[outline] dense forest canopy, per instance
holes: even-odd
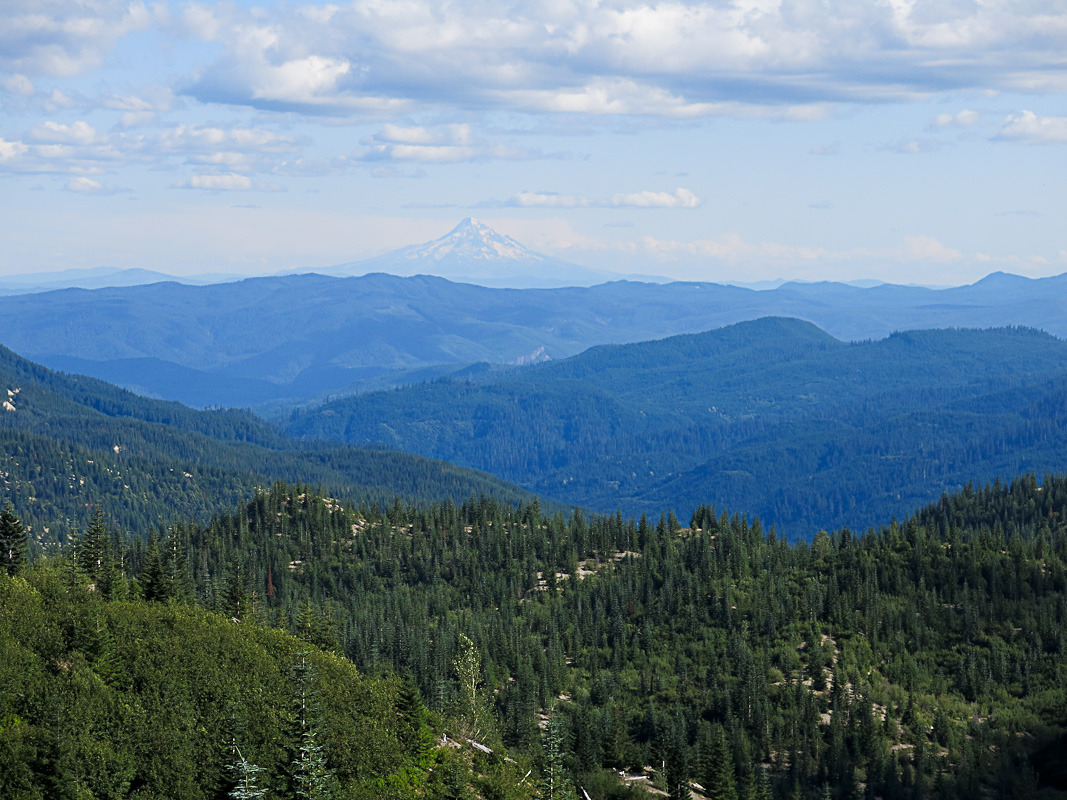
[[[505,759],[476,765],[471,747],[424,758],[460,758],[464,777],[434,789],[426,765],[397,777],[417,755],[394,743],[390,756],[346,766],[368,723],[347,730],[350,743],[325,746],[326,765],[354,798],[375,780],[400,796],[571,797],[582,788],[595,798],[621,796],[633,784],[652,784],[674,797],[942,798],[1064,796],[1067,709],[1067,477],[1024,478],[949,495],[905,520],[858,537],[845,528],[791,545],[754,519],[701,504],[684,521],[669,512],[654,520],[542,512],[536,501],[510,506],[485,497],[427,505],[347,506],[302,485],[277,484],[210,522],[173,524],[144,540],[112,527],[101,512],[65,554],[0,587],[0,626],[9,686],[37,685],[4,694],[9,721],[0,736],[26,786],[39,786],[61,762],[64,778],[98,796],[118,796],[106,781],[147,745],[101,711],[138,685],[131,648],[154,647],[155,637],[191,625],[214,642],[224,632],[266,643],[286,630],[317,649],[316,664],[359,668],[358,686],[385,680],[381,702],[395,702],[401,675],[451,739],[472,739]],[[184,797],[221,796],[221,746],[196,739],[196,702],[173,706],[191,721],[168,734],[182,753],[216,747]],[[282,791],[279,721],[257,720],[255,753]],[[194,644],[186,677],[208,668],[217,693],[231,692],[232,672],[193,664],[221,645]],[[55,713],[70,702],[85,725],[55,727]],[[72,754],[68,761],[35,761],[45,742]],[[293,691],[278,663],[268,668],[278,692]],[[96,687],[87,696],[71,687],[74,678]],[[291,666],[295,644],[277,645]],[[372,735],[400,737],[389,725]],[[131,718],[152,719],[134,705]],[[350,712],[374,716],[373,705]]]
[[[900,518],[973,480],[985,482],[999,475],[1067,471],[1067,342],[1030,329],[910,331],[876,341],[845,343],[798,319],[767,318],[708,332],[628,345],[596,347],[572,358],[507,372],[492,371],[342,399],[291,416],[285,429],[296,436],[393,447],[487,471],[543,495],[604,512],[657,515],[663,508],[687,509],[711,501],[757,514],[789,538],[811,538],[820,528],[876,526],[893,516]]]
[[[224,410],[196,411],[176,403],[145,398],[94,379],[53,372],[0,348],[0,394],[7,397],[0,414],[0,487],[17,506],[23,522],[38,542],[55,544],[64,540],[79,525],[85,526],[97,505],[105,504],[109,517],[126,530],[143,531],[182,516],[207,520],[214,512],[232,507],[255,491],[280,479],[312,482],[349,501],[385,501],[397,496],[410,500],[464,499],[472,492],[489,493],[511,502],[530,497],[525,491],[483,473],[399,452],[293,441],[247,411]]]

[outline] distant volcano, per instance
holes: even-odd
[[[514,239],[498,233],[487,225],[472,218],[465,218],[448,234],[432,241],[400,249],[375,258],[315,271],[322,274],[350,276],[376,272],[384,272],[401,276],[427,274],[490,287],[535,288],[570,286],[590,286],[625,277],[617,274],[599,272],[534,252]]]
[[[440,238],[430,242],[401,249],[386,257],[422,263],[434,263],[444,265],[448,268],[469,267],[472,263],[490,265],[505,262],[514,265],[521,263],[538,265],[550,262],[548,258],[532,251],[510,237],[498,233],[478,220],[468,217],[460,222],[452,231]]]

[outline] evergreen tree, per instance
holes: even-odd
[[[144,568],[139,579],[144,599],[151,602],[165,602],[170,598],[169,585],[155,534],[152,534],[149,539]]]
[[[296,751],[292,764],[293,787],[296,799],[304,800],[330,800],[335,796],[336,778],[328,766],[322,738],[322,717],[314,668],[307,659],[307,653],[301,653],[294,669],[295,694],[294,699],[297,736]]]
[[[97,507],[89,524],[79,537],[76,550],[76,556],[80,568],[91,581],[96,582],[102,578],[109,565],[109,553],[110,535],[102,509]]]
[[[459,683],[458,712],[464,737],[480,742],[490,731],[490,713],[486,705],[481,687],[482,677],[481,656],[476,645],[469,637],[461,633],[459,637],[459,651],[454,662],[455,672]]]
[[[267,789],[259,787],[258,782],[260,773],[264,772],[263,768],[251,763],[245,759],[235,741],[232,745],[233,755],[232,761],[227,767],[234,785],[228,793],[229,800],[259,800],[267,794]]]
[[[566,728],[563,715],[556,709],[550,716],[546,727],[542,745],[544,756],[543,774],[540,795],[543,800],[569,800],[574,797],[574,790],[566,776],[565,764],[567,748]]]
[[[0,568],[6,571],[10,575],[16,574],[25,564],[27,551],[27,533],[21,521],[15,514],[11,503],[7,501],[0,515]]]
[[[722,725],[715,724],[701,765],[702,781],[707,797],[711,800],[738,800],[735,780],[733,759]]]

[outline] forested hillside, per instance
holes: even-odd
[[[664,507],[687,509],[711,500],[755,513],[789,537],[810,537],[820,529],[846,525],[860,529],[906,514],[973,479],[991,480],[998,475],[1067,470],[1067,342],[1030,329],[912,331],[877,341],[845,343],[800,320],[768,318],[704,333],[636,344],[593,348],[573,358],[506,372],[472,373],[467,380],[446,379],[338,400],[292,416],[285,429],[297,436],[388,446],[485,470],[547,496],[607,512],[656,514]]]
[[[178,404],[147,399],[94,379],[52,372],[0,349],[0,482],[39,542],[60,542],[78,523],[85,524],[98,504],[106,507],[111,518],[124,529],[142,532],[180,516],[208,519],[214,511],[230,508],[255,490],[281,478],[306,481],[326,487],[337,496],[355,500],[466,498],[470,493],[490,492],[513,501],[526,496],[524,492],[488,475],[398,452],[382,452],[346,446],[295,443],[249,413],[234,411],[195,411]]]
[[[115,587],[107,599],[66,561],[56,560],[21,577],[0,576],[0,795],[7,800],[161,799],[327,797],[362,798],[438,797],[432,767],[458,770],[462,786],[473,777],[460,759],[443,760],[436,755],[425,709],[412,689],[396,679],[361,675],[351,663],[282,632],[258,625],[238,623],[186,603],[146,603]]]
[[[625,770],[632,783],[651,783],[680,798],[699,785],[709,798],[852,798],[1063,797],[1067,774],[1067,478],[1025,478],[950,495],[906,520],[859,537],[844,529],[791,546],[757,521],[705,505],[696,507],[684,528],[671,512],[654,521],[542,514],[536,503],[510,507],[485,499],[428,506],[351,509],[302,487],[277,486],[208,525],[177,525],[146,543],[90,527],[78,542],[79,562],[105,594],[134,580],[135,591],[157,604],[196,601],[244,624],[280,626],[351,659],[365,674],[410,676],[428,705],[478,741],[529,758],[546,775],[554,769],[598,799],[621,792],[620,778],[602,770]],[[530,796],[516,778],[507,797]]]

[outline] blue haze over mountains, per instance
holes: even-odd
[[[1034,280],[996,272],[974,285],[946,289],[791,282],[766,291],[722,284],[620,280],[588,286],[497,288],[427,275],[343,274],[373,268],[406,272],[437,271],[483,283],[589,282],[593,279],[468,219],[443,239],[334,269],[337,275],[295,274],[198,285],[171,282],[47,291],[0,298],[4,346],[51,368],[97,377],[141,394],[201,407],[247,407],[273,419],[291,436],[395,448],[484,470],[547,497],[597,509],[633,513],[688,508],[711,500],[779,524],[789,536],[808,536],[820,527],[863,526],[904,514],[967,482],[1012,477],[1021,472],[1067,470],[1067,344],[1067,275]],[[117,283],[152,278],[111,273]],[[81,282],[108,281],[109,272],[99,271]]]
[[[767,315],[806,319],[842,341],[882,338],[896,330],[1021,325],[1067,336],[1067,276],[1031,280],[998,272],[971,286],[941,289],[885,284],[867,288],[837,283],[788,283],[765,291],[712,283],[616,281],[594,285],[519,290],[487,287],[423,275],[404,277],[373,273],[349,278],[308,274],[256,278],[202,286],[162,283],[83,290],[74,289],[0,298],[5,327],[2,344],[53,368],[91,375],[149,395],[201,406],[280,407],[303,404],[334,395],[414,382],[478,363],[501,364],[570,357],[594,345],[633,342],[702,331]],[[376,267],[519,280],[540,268],[544,279],[563,283],[568,267],[578,284],[591,277],[576,267],[545,258],[469,219],[442,239],[337,269],[341,272]]]

